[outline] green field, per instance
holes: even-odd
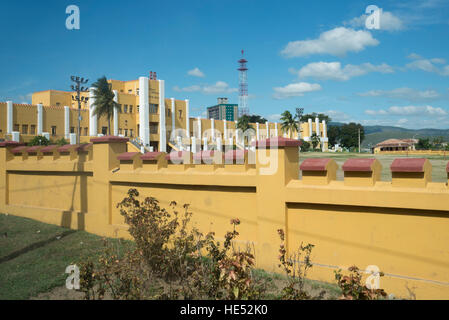
[[[381,179],[384,181],[391,181],[391,177],[390,166],[395,158],[406,158],[406,155],[384,155],[365,153],[353,153],[311,152],[307,152],[303,153],[300,153],[300,163],[307,158],[330,158],[335,160],[339,167],[337,173],[337,180],[343,180],[343,172],[341,167],[346,160],[350,158],[375,158],[379,160],[382,166],[382,172]],[[428,158],[432,166],[432,182],[448,182],[447,178],[446,167],[449,160],[449,156],[427,155],[418,155],[420,156],[413,155],[408,158],[416,157],[423,158]]]

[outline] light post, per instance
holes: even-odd
[[[71,85],[71,89],[76,92],[76,96],[72,96],[72,100],[78,102],[78,128],[77,139],[77,143],[80,144],[80,135],[81,129],[80,125],[81,121],[81,102],[85,102],[86,104],[89,99],[89,97],[80,97],[80,93],[83,92],[87,92],[89,88],[85,87],[79,85],[83,84],[87,84],[88,80],[88,79],[81,78],[77,76],[71,76],[71,81],[75,83],[75,85]]]

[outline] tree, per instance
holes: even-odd
[[[302,139],[300,140],[302,143],[300,147],[300,151],[303,152],[308,152],[310,149],[310,143]]]
[[[418,150],[429,150],[431,148],[431,144],[430,143],[429,138],[423,139],[425,138],[420,138],[418,142],[415,147]]]
[[[110,120],[113,116],[114,108],[119,112],[121,111],[118,103],[114,101],[114,94],[112,90],[111,85],[107,82],[107,78],[104,76],[98,79],[93,85],[94,89],[93,92],[93,96],[94,100],[93,105],[95,108],[94,114],[100,117],[104,116],[107,117],[108,123],[108,134],[111,135],[111,129]],[[162,112],[164,108],[160,106]]]
[[[332,120],[328,115],[322,114],[323,113],[318,114],[314,112],[314,113],[309,114],[305,114],[301,116],[300,121],[303,122],[307,122],[310,117],[314,122],[316,117],[318,117],[319,121],[325,120],[327,124],[328,122],[329,124]]]
[[[340,128],[340,136],[339,134],[341,144],[344,148],[351,149],[358,148],[358,133],[360,128],[360,142],[361,144],[364,139],[365,135],[363,126],[361,124],[357,124],[352,122],[351,123],[342,125]]]
[[[252,115],[250,116],[249,117],[249,122],[252,123],[263,123],[267,122],[267,119],[264,118],[258,115]]]
[[[241,130],[244,134],[247,130],[250,130],[254,132],[254,128],[250,125],[250,120],[249,122],[250,117],[247,115],[243,115],[238,119],[237,123],[236,128]]]
[[[36,146],[40,145],[44,146],[48,146],[50,142],[46,137],[42,136],[36,136],[27,144],[30,146]]]
[[[311,141],[313,149],[315,150],[320,142],[320,137],[314,132],[311,137]]]
[[[329,146],[333,146],[340,143],[340,127],[338,126],[328,126],[328,130],[327,133],[329,142]]]
[[[294,130],[298,131],[298,124],[296,121],[296,115],[295,117],[287,110],[287,111],[282,112],[280,120],[282,121],[281,128],[281,130],[284,132],[288,132],[289,134],[290,139],[291,137],[292,131]]]

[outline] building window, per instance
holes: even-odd
[[[28,134],[28,125],[22,125],[22,134]]]
[[[158,123],[156,122],[150,122],[150,134],[157,134],[158,132]]]
[[[105,127],[102,127],[102,133],[103,135],[107,135],[107,129],[109,128]]]
[[[36,125],[31,125],[30,128],[30,134],[34,135],[36,131]]]
[[[170,109],[166,109],[166,116],[169,117],[171,116],[171,110]]]
[[[17,133],[20,129],[19,128],[19,124],[14,124],[13,129],[13,131],[17,131]]]
[[[56,102],[56,106],[60,106],[60,102]]]
[[[119,128],[118,133],[121,134],[122,134],[122,128]]]
[[[128,111],[128,105],[125,104],[124,107],[124,113],[127,113]]]
[[[118,110],[121,114],[122,110],[122,106],[120,103],[118,106]]]
[[[136,94],[139,95],[139,88],[136,89]]]
[[[70,127],[70,133],[75,133],[75,127]]]
[[[125,134],[123,135],[128,136],[128,129],[126,129],[124,130]]]
[[[137,113],[139,113],[139,106],[141,105],[137,105]]]
[[[129,89],[128,92],[130,95],[132,93],[132,89]]]
[[[158,111],[158,105],[154,104],[150,104],[149,107],[149,113],[152,114],[156,114]]]
[[[84,136],[87,136],[88,134],[88,129],[86,126],[84,129]]]
[[[130,129],[130,137],[133,137],[133,129]]]
[[[182,119],[182,110],[178,110],[179,114],[179,118]]]
[[[129,105],[129,113],[132,113],[133,105]]]
[[[56,134],[56,126],[52,126],[51,129],[51,133],[54,137]]]

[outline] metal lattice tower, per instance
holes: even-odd
[[[239,67],[237,70],[239,71],[239,118],[243,115],[249,115],[248,99],[248,95],[247,72],[248,68],[247,70],[246,64],[248,61],[243,58],[244,51],[242,49],[242,57],[239,61],[238,59]]]

